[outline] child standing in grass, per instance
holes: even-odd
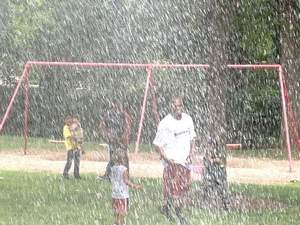
[[[127,167],[123,164],[126,164],[126,151],[120,149],[116,149],[118,150],[113,155],[113,159],[114,165],[111,169],[111,172],[109,176],[112,186],[112,207],[114,212],[115,220],[115,225],[125,225],[125,218],[128,212],[129,194],[129,188],[140,189],[143,187],[137,184],[132,183],[129,179],[129,175]]]
[[[74,122],[74,118],[70,116],[67,116],[65,120],[65,124],[63,128],[63,136],[65,141],[65,145],[67,152],[67,159],[66,164],[64,168],[63,175],[64,178],[68,179],[69,177],[68,173],[71,167],[73,159],[74,161],[74,176],[76,179],[80,179],[79,167],[80,165],[80,153],[79,144],[76,140],[73,133],[71,127],[77,122]]]

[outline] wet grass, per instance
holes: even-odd
[[[89,224],[108,225],[113,224],[113,219],[111,207],[110,185],[107,181],[96,180],[96,176],[92,174],[84,175],[82,180],[64,180],[58,175],[43,173],[33,173],[0,171],[0,225],[34,225],[39,224],[48,225],[54,225],[59,224],[66,225]],[[271,199],[282,203],[286,206],[282,208],[261,208],[258,210],[241,211],[233,209],[228,212],[221,210],[216,210],[200,209],[196,207],[190,207],[186,209],[185,214],[187,215],[191,225],[206,224],[222,225],[241,224],[246,225],[250,224],[289,225],[298,224],[300,217],[299,213],[300,209],[300,181],[284,186],[240,185],[231,185],[231,191],[243,194],[254,198],[265,199]],[[144,184],[144,190],[135,191],[131,191],[130,208],[127,220],[127,225],[160,225],[171,224],[159,213],[158,209],[161,203],[161,179],[135,179],[135,182]],[[200,183],[194,183],[193,189],[201,188]]]
[[[51,151],[55,151],[64,149],[64,144],[62,143],[51,143],[50,144],[49,139],[43,138],[30,137],[29,139],[28,137],[28,149],[32,152],[43,150]],[[23,151],[24,140],[22,136],[13,136],[3,135],[1,136],[0,137],[0,151]],[[84,147],[88,150],[98,149],[99,147],[99,143],[93,142],[85,142]]]
[[[286,150],[278,149],[280,148],[272,148],[267,149],[251,149],[229,150],[227,154],[234,157],[251,158],[255,157],[260,158],[266,158],[280,160],[287,160],[287,154]],[[62,143],[55,144],[49,143],[49,139],[44,138],[40,138],[30,137],[28,140],[28,149],[33,153],[37,153],[42,150],[49,151],[60,151],[64,150],[64,144]],[[0,151],[23,152],[23,143],[24,141],[22,136],[17,136],[1,135],[0,138]],[[105,149],[105,147],[99,145],[101,141],[97,142],[84,142],[84,149],[87,151],[99,150],[100,148]],[[153,151],[154,147],[148,144],[141,144],[139,148],[140,152],[149,152]],[[292,155],[293,159],[299,159],[298,151],[293,150]],[[129,147],[130,152],[134,152],[135,148],[135,144],[131,143]]]
[[[234,150],[230,150],[229,149],[228,154],[234,157],[247,157],[251,158],[255,157],[260,158],[266,158],[278,160],[287,160],[288,158],[288,156],[287,151],[279,148],[269,148],[265,149],[246,149]],[[299,159],[299,155],[297,150],[296,149],[292,149],[292,158],[295,159]]]
[[[28,140],[27,147],[30,151],[31,152],[37,152],[41,150],[52,151],[57,151],[64,150],[65,147],[63,143],[50,143],[48,138],[43,138],[29,137]],[[10,151],[14,152],[15,151],[19,151],[23,152],[24,140],[23,136],[18,136],[0,135],[0,152],[3,151]],[[105,146],[100,146],[101,142],[103,144],[101,140],[98,141],[100,142],[85,142],[84,144],[84,148],[86,151],[90,151],[97,150],[101,148],[105,149]],[[144,152],[149,152],[153,149],[151,145],[140,145],[140,150]],[[131,152],[133,152],[135,148],[135,144],[133,142],[129,147]]]

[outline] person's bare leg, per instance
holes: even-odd
[[[118,225],[125,225],[125,216],[127,216],[121,213],[116,213],[115,216],[116,220],[115,218],[115,224]]]
[[[114,219],[114,225],[118,225],[118,216],[116,212],[114,214],[115,221]]]
[[[125,225],[125,216],[126,215],[122,214],[120,216],[120,223],[121,225]]]

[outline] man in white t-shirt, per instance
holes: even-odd
[[[174,206],[176,214],[179,220],[181,225],[187,224],[186,220],[181,213],[182,205],[182,200],[186,193],[189,189],[191,184],[191,173],[190,168],[192,156],[195,148],[195,142],[194,140],[196,136],[194,128],[194,124],[192,118],[187,114],[183,112],[183,102],[181,97],[173,97],[172,99],[171,106],[172,112],[162,119],[159,125],[153,144],[155,145],[156,149],[160,155],[164,165],[163,178],[163,185],[164,203],[161,209],[161,213],[165,215],[171,221],[174,219],[171,213],[171,207]]]

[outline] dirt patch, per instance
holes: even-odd
[[[280,161],[255,159],[233,158],[229,157],[227,165],[227,177],[229,182],[236,183],[274,184],[284,184],[294,180],[300,180],[300,167],[299,162],[294,162],[293,166],[294,170],[291,174],[288,170],[288,161]],[[43,171],[57,174],[61,174],[65,164],[66,152],[62,151],[57,152],[49,151],[30,152],[26,155],[20,152],[2,152],[0,154],[0,170],[27,171]],[[254,211],[257,212],[268,210],[280,210],[286,208],[287,204],[272,199],[262,198],[254,198],[242,193],[229,193],[228,200],[227,210],[231,211],[248,212]],[[132,176],[141,177],[161,178],[163,169],[157,154],[153,153],[142,153],[136,154],[130,153],[130,173]],[[89,151],[83,157],[81,164],[81,173],[96,173],[100,175],[104,173],[108,158],[108,153],[105,151]],[[194,207],[205,208],[214,211],[224,210],[223,200],[219,198],[213,200],[205,198],[202,190],[189,194],[187,204]],[[192,173],[193,180],[198,180],[202,178],[201,173]],[[201,156],[198,156],[197,165],[201,164]]]
[[[49,151],[45,150],[35,150],[33,151],[27,151],[27,152],[26,156],[34,158],[39,158],[44,160],[57,161],[65,160],[66,158],[66,151],[64,150],[58,150],[60,151],[53,150]],[[144,152],[136,154],[134,153],[129,153],[129,157],[131,162],[135,163],[136,162],[149,162],[154,161],[158,162],[160,160],[158,154],[154,152],[148,153],[142,153]],[[85,153],[82,157],[83,160],[90,161],[106,161],[109,159],[109,155],[107,151],[105,150],[98,150],[96,151],[89,151]],[[6,156],[4,155],[11,155],[24,156],[23,152],[19,150],[16,150],[12,151],[2,151],[1,150],[0,155]]]
[[[268,210],[278,210],[289,207],[287,204],[276,200],[265,198],[256,198],[240,193],[230,193],[227,198],[225,203],[223,199],[219,198],[206,198],[204,193],[200,190],[190,194],[188,200],[188,204],[194,207],[219,210],[227,210],[234,211],[247,212],[256,211],[256,212]]]
[[[292,166],[293,170],[291,173],[289,170],[289,165],[287,160],[275,160],[251,158],[242,158],[228,157],[227,162],[227,176],[229,182],[242,183],[276,184],[284,184],[289,182],[292,180],[300,180],[300,161],[294,161]],[[20,150],[12,152],[10,151],[0,151],[0,169],[4,170],[27,171],[45,171],[55,173],[61,173],[65,163],[66,155],[66,151],[47,151],[43,150],[35,151],[28,151],[28,155],[24,155]],[[157,154],[153,152],[154,153],[140,153],[136,154],[132,153],[129,154],[131,172],[132,176],[145,177],[161,177],[163,168]],[[104,150],[102,151],[89,151],[82,157],[81,168],[81,173],[92,173],[103,174],[108,160],[108,152]],[[192,175],[195,180],[201,179],[201,170],[199,171],[194,171]],[[202,156],[198,155],[194,165],[201,165]]]

